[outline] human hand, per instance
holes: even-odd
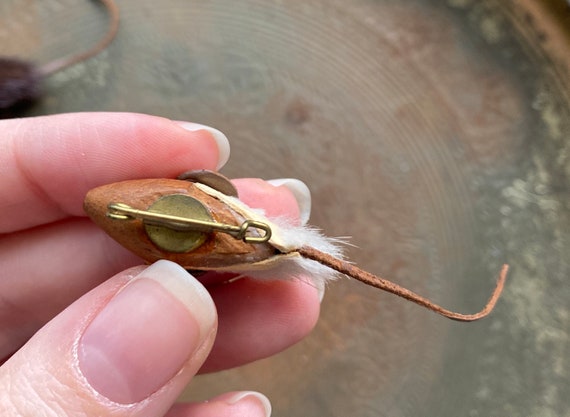
[[[277,353],[304,337],[313,327],[319,314],[319,296],[316,289],[300,281],[258,281],[243,279],[221,284],[222,276],[208,273],[207,290],[182,268],[164,260],[149,267],[137,266],[142,262],[113,241],[86,218],[81,207],[86,191],[99,185],[135,178],[172,178],[189,169],[218,169],[229,157],[229,146],[223,134],[197,125],[173,122],[162,118],[134,114],[86,113],[0,121],[0,358],[7,358],[0,368],[0,410],[2,416],[143,416],[194,417],[265,416],[269,413],[267,400],[258,393],[237,392],[224,394],[204,403],[171,405],[194,374],[232,367]],[[290,182],[269,184],[260,180],[244,179],[235,181],[242,199],[251,206],[264,208],[269,215],[307,220],[310,199],[300,183]]]

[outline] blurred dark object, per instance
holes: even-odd
[[[119,10],[114,0],[99,0],[104,6],[109,16],[110,23],[106,33],[95,46],[79,53],[54,59],[45,64],[36,67],[33,63],[6,57],[0,57],[0,118],[15,117],[24,111],[41,98],[42,92],[41,82],[46,78],[93,57],[106,49],[116,36],[119,24]]]
[[[40,97],[40,82],[41,78],[33,65],[27,62],[14,59],[0,58],[0,118],[12,117],[22,111],[28,106]]]

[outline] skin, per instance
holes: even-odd
[[[136,114],[85,113],[0,121],[0,358],[8,359],[0,368],[0,408],[3,416],[38,415],[63,416],[129,416],[166,415],[170,417],[245,416],[264,416],[263,407],[256,401],[241,401],[234,405],[226,400],[240,394],[229,393],[205,403],[172,405],[178,393],[196,373],[227,369],[275,354],[302,339],[314,327],[319,311],[319,298],[316,289],[300,281],[255,281],[247,278],[226,284],[227,276],[208,274],[204,281],[217,309],[218,332],[211,333],[205,347],[187,362],[179,373],[156,394],[137,404],[121,407],[86,390],[85,382],[72,374],[74,357],[67,349],[86,327],[85,318],[110,301],[135,272],[143,270],[140,260],[119,246],[86,218],[81,207],[85,193],[93,187],[122,180],[142,178],[172,178],[189,169],[216,169],[219,153],[211,134],[204,130],[188,131],[168,119]],[[251,206],[265,209],[269,215],[299,219],[299,206],[287,187],[275,187],[258,179],[242,179],[234,182],[245,202]]]

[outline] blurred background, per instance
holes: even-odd
[[[348,257],[363,268],[393,280],[454,310],[476,312],[487,300],[502,262],[511,263],[512,272],[496,311],[484,321],[467,324],[451,322],[400,299],[346,279],[330,285],[323,303],[321,320],[309,338],[277,356],[236,369],[197,378],[183,398],[201,400],[228,390],[260,389],[272,399],[275,416],[470,416],[570,416],[570,12],[566,0],[161,0],[119,0],[123,19],[117,41],[99,56],[53,76],[44,83],[46,98],[23,115],[102,110],[143,112],[213,125],[226,133],[232,142],[232,158],[223,172],[229,176],[274,178],[297,177],[306,182],[313,192],[314,209],[311,222],[331,236],[351,236]],[[71,0],[1,0],[0,5],[0,54],[44,62],[91,46],[106,29],[105,13],[95,2]]]

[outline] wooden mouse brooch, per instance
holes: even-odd
[[[507,264],[502,267],[495,289],[484,308],[476,314],[463,314],[444,309],[419,295],[392,282],[364,271],[343,258],[339,240],[325,237],[314,228],[293,226],[280,219],[268,219],[262,211],[251,208],[239,200],[237,191],[230,181],[220,174],[208,171],[189,171],[174,179],[147,179],[126,181],[102,186],[89,191],[84,201],[84,209],[94,222],[119,243],[148,262],[166,259],[177,263],[189,270],[231,272],[255,278],[265,277],[311,279],[316,286],[323,285],[341,273],[369,285],[397,295],[453,320],[472,321],[485,317],[492,311],[503,289],[508,269]]]

